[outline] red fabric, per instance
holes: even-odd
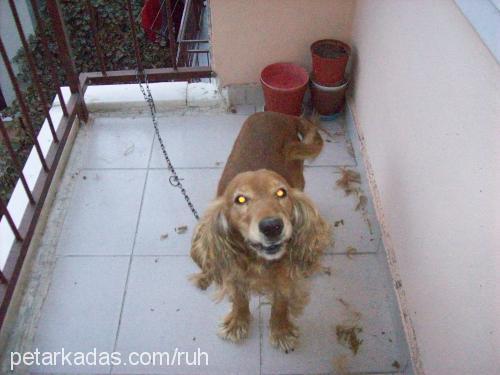
[[[162,27],[163,17],[162,11],[160,14],[161,0],[146,0],[142,11],[141,20],[141,24],[149,40],[156,41],[157,35],[153,30],[158,30]]]

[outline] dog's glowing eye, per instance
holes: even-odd
[[[277,197],[282,198],[286,196],[287,195],[286,190],[282,189],[278,189],[275,194],[276,194]]]
[[[240,195],[236,197],[235,202],[238,204],[245,204],[247,202],[247,198],[245,196],[241,195]]]

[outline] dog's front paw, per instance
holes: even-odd
[[[248,337],[249,328],[250,322],[250,316],[240,315],[236,315],[230,312],[224,319],[220,326],[219,332],[218,333],[221,338],[234,342],[238,342]]]
[[[271,344],[277,348],[287,353],[290,351],[294,351],[298,344],[298,340],[299,334],[298,330],[292,323],[288,323],[279,327],[271,327],[270,340]]]

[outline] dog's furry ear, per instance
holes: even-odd
[[[321,216],[310,199],[302,192],[294,188],[292,193],[293,199],[293,232],[289,247],[289,251],[292,264],[305,274],[308,275],[316,271],[320,264],[320,258],[324,251],[331,243],[331,227]]]
[[[229,265],[233,251],[230,241],[229,230],[229,225],[223,211],[224,203],[223,199],[221,198],[215,200],[205,212],[195,228],[192,240],[190,256],[201,269],[202,272],[191,277],[191,280],[201,288],[204,289],[210,285],[211,281],[221,282],[222,269]]]

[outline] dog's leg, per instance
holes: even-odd
[[[233,342],[237,342],[245,339],[248,335],[251,316],[249,306],[249,300],[244,288],[232,288],[229,292],[230,299],[232,303],[232,311],[224,318],[219,331],[219,336],[224,339],[229,340]]]
[[[294,350],[298,343],[298,330],[291,322],[289,318],[289,301],[287,297],[282,295],[283,294],[276,293],[273,298],[271,311],[270,326],[270,341],[272,345],[286,352],[287,353]]]

